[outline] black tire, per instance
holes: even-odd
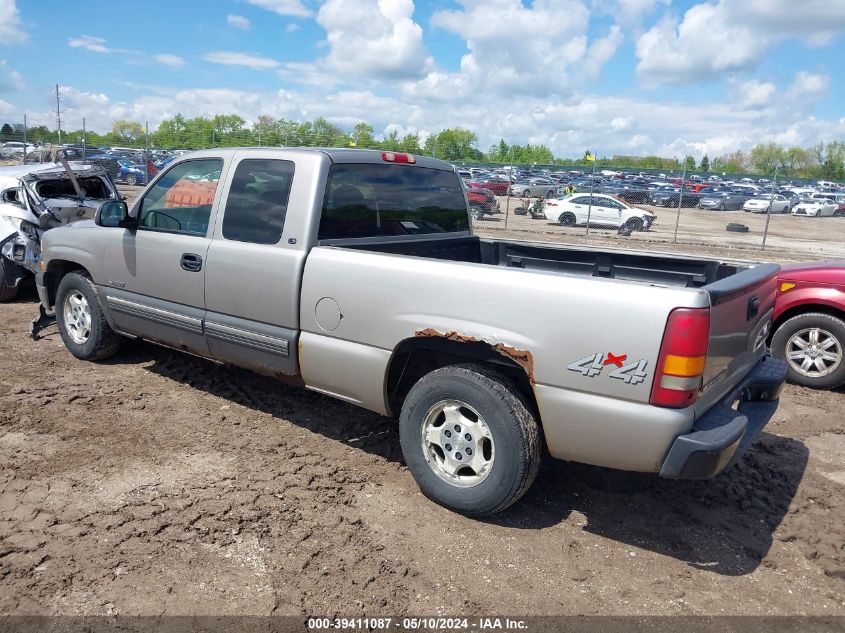
[[[636,217],[632,217],[627,220],[624,225],[628,230],[633,231],[640,231],[644,229],[644,221],[640,218]]]
[[[126,183],[131,186],[135,186],[137,183],[137,176],[134,174],[129,174],[126,179]]]
[[[470,214],[473,220],[479,220],[483,219],[484,214],[482,209],[477,205],[470,205],[469,210],[470,208]]]
[[[73,272],[64,276],[58,286],[55,307],[56,319],[62,340],[69,351],[77,358],[84,360],[100,360],[113,356],[119,349],[122,338],[111,329],[102,311],[94,284],[85,274]],[[75,342],[70,334],[66,323],[65,306],[65,299],[70,291],[78,291],[86,299],[90,312],[90,333],[84,343]]]
[[[406,463],[423,493],[437,503],[468,516],[488,516],[504,510],[518,500],[528,489],[535,479],[541,460],[541,444],[539,427],[529,407],[514,387],[500,375],[484,366],[467,364],[449,366],[433,371],[417,382],[408,394],[402,408],[399,425],[401,446]],[[430,466],[422,445],[422,433],[428,411],[444,400],[457,400],[473,408],[483,419],[492,436],[494,458],[485,479],[470,487],[460,487],[448,482],[433,470],[437,466]]]
[[[724,202],[723,202],[719,205],[718,210],[723,212],[726,211],[726,206]]]
[[[553,198],[555,195],[555,190],[551,189],[549,190],[548,191],[546,197],[549,198]]]
[[[528,211],[527,207],[516,207],[514,210],[515,215],[525,215],[529,212]]]
[[[522,197],[530,198],[531,197],[530,190],[527,189],[522,192]]]
[[[787,344],[792,336],[802,330],[810,328],[820,328],[827,332],[835,339],[839,355],[845,354],[845,322],[841,319],[832,315],[823,313],[805,313],[791,318],[780,325],[775,332],[771,344],[772,354],[778,358],[786,360]],[[835,388],[845,383],[845,358],[842,358],[838,367],[828,375],[815,377],[802,374],[788,361],[788,381],[800,385],[823,389],[830,389]]]
[[[726,231],[730,232],[734,232],[745,233],[749,232],[749,227],[746,225],[738,223],[729,223],[726,227]]]
[[[6,283],[6,274],[5,267],[7,266],[6,259],[0,255],[0,302],[8,302],[13,300],[17,297],[20,284],[16,286],[8,286]]]
[[[577,220],[575,215],[570,212],[565,212],[559,217],[558,222],[563,226],[575,226]]]

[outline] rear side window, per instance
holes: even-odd
[[[233,177],[225,207],[222,228],[223,237],[228,240],[264,244],[276,244],[281,239],[295,164],[289,161],[270,159],[245,159],[238,164]]]
[[[402,165],[372,164],[333,164],[330,169],[319,230],[319,239],[338,239],[456,232],[469,230],[469,222],[464,195],[459,178],[455,172]]]

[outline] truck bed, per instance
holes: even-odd
[[[565,245],[557,246],[536,243],[487,239],[471,236],[412,239],[405,236],[397,240],[334,240],[324,245],[435,259],[616,279],[690,288],[699,288],[734,275],[744,269],[734,265],[713,260],[647,253],[636,253]]]

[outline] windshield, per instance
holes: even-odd
[[[469,220],[460,180],[455,172],[402,165],[372,164],[333,164],[330,169],[319,230],[319,239],[337,239],[469,231]]]

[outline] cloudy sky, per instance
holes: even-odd
[[[444,127],[466,127],[478,133],[482,150],[501,137],[512,143],[547,143],[558,156],[576,156],[593,147],[601,154],[718,155],[763,141],[806,145],[845,137],[845,0],[375,0],[174,0],[108,4],[93,0],[0,0],[0,118],[15,124],[26,113],[31,122],[55,126],[54,84],[61,85],[64,128],[78,129],[84,116],[90,128],[106,131],[115,118],[132,118],[155,126],[166,117],[238,113],[250,122],[262,114],[298,120],[323,116],[346,128],[366,119],[380,135],[393,129],[425,135]]]

